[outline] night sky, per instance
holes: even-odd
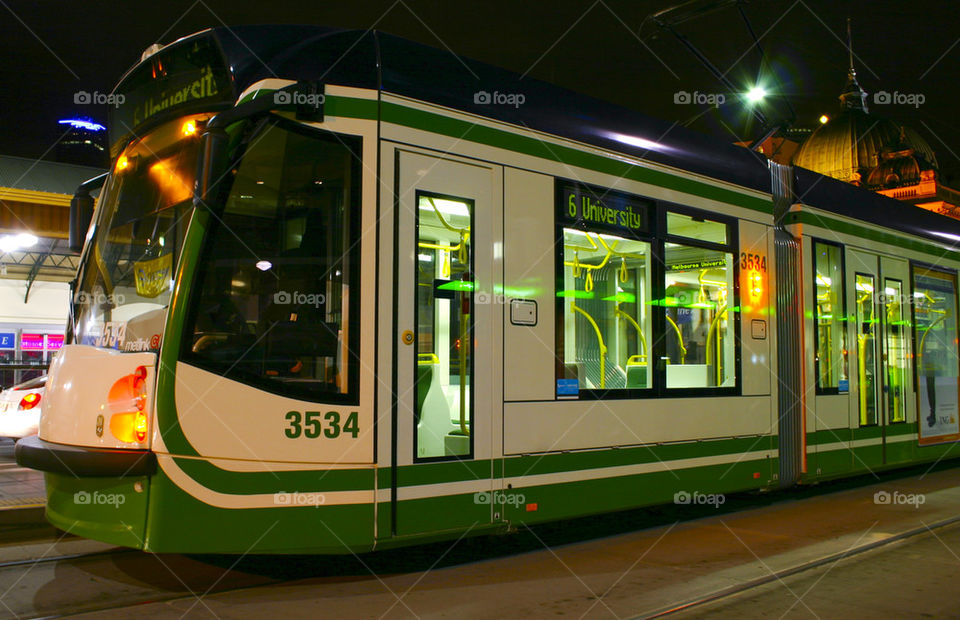
[[[450,2],[419,0],[328,2],[67,2],[0,0],[0,107],[4,121],[0,127],[0,154],[48,158],[61,132],[56,120],[80,114],[105,123],[106,109],[73,105],[76,91],[107,93],[150,43],[166,43],[210,26],[267,23],[301,23],[364,29],[371,27],[542,79],[731,141],[755,138],[760,129],[733,96],[669,33],[641,41],[637,35],[647,16],[673,4],[661,1],[596,0],[557,2]],[[928,140],[938,156],[943,181],[960,187],[960,122],[956,117],[960,54],[960,3],[952,1],[754,1],[742,7],[766,52],[763,65],[740,13],[732,6],[678,27],[734,83],[746,89],[760,74],[768,89],[789,100],[796,112],[794,126],[814,128],[820,115],[839,111],[838,96],[847,78],[846,17],[852,17],[855,62],[861,84],[870,94],[871,112],[914,127]],[[728,103],[721,108],[673,102],[677,91],[724,94]],[[783,100],[775,97],[764,108],[771,119],[791,115]],[[900,93],[907,103],[874,106],[874,92]],[[643,34],[657,30],[648,21]]]

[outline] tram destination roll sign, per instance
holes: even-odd
[[[558,218],[565,226],[590,230],[604,229],[619,236],[634,236],[649,230],[649,215],[652,210],[653,202],[648,199],[606,189],[567,181],[558,181]]]

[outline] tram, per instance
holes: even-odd
[[[945,458],[958,439],[957,275],[960,223],[841,183],[563,89],[381,33],[292,26],[210,29],[149,51],[118,83],[110,122],[112,167],[94,207],[87,186],[77,193],[71,219],[85,238],[65,344],[51,365],[39,435],[16,444],[19,464],[45,471],[48,521],[73,534],[155,552],[342,554],[510,530],[530,524],[740,491],[794,485]]]

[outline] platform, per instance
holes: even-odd
[[[21,467],[14,461],[14,441],[3,437],[0,441],[0,525],[7,523],[42,519],[42,514],[46,499],[43,472]]]

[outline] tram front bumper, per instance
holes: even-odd
[[[154,475],[157,468],[156,454],[149,450],[107,449],[59,444],[45,441],[34,435],[20,440],[16,443],[15,450],[16,461],[21,466],[51,473],[70,475],[77,477],[137,477]]]

